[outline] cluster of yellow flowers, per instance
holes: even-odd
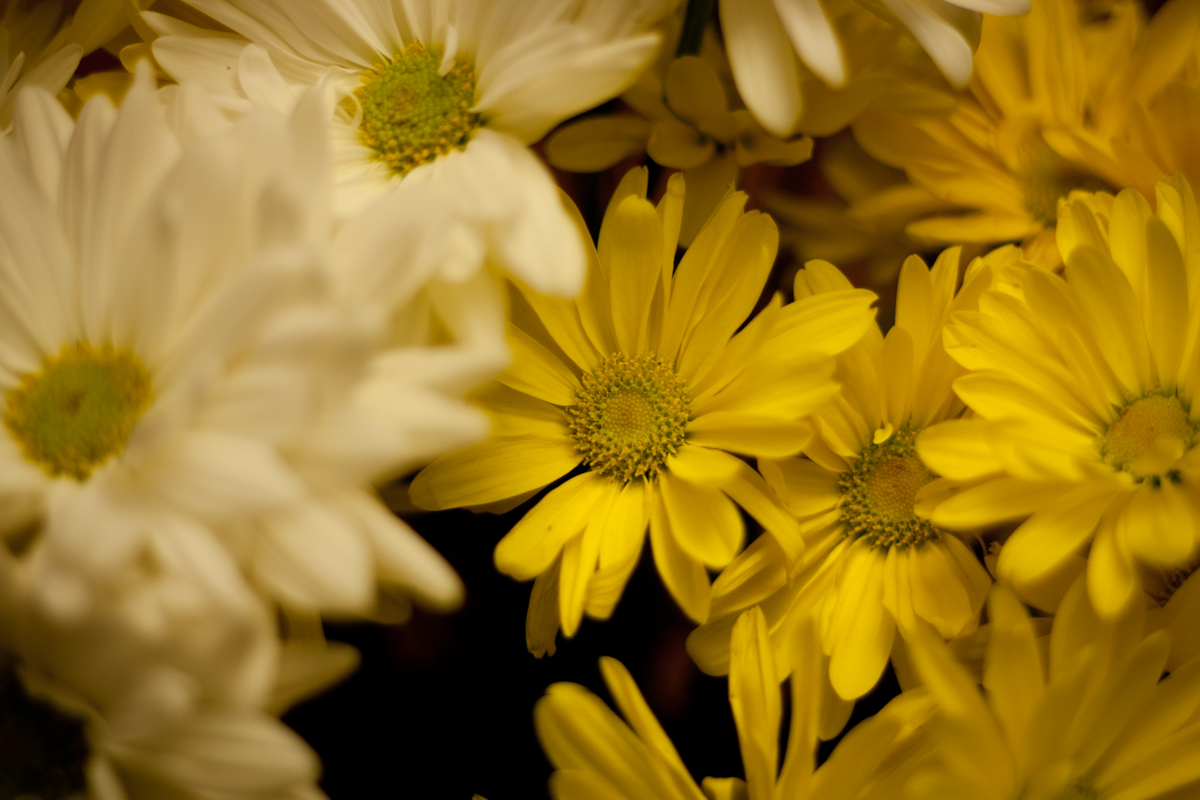
[[[416,603],[448,611],[464,594],[454,570],[394,513],[460,509],[509,514],[513,524],[493,551],[497,570],[532,585],[525,627],[527,650],[539,659],[613,614],[648,544],[662,586],[694,626],[686,650],[700,671],[726,677],[744,775],[696,779],[706,765],[685,764],[623,664],[605,657],[600,670],[622,718],[582,685],[554,683],[533,711],[556,800],[940,800],[1183,800],[1200,796],[1200,363],[1200,0],[1169,0],[1151,13],[1140,0],[344,0],[9,0],[0,34],[0,708],[46,705],[77,721],[84,763],[63,768],[66,784],[0,778],[14,798],[319,798],[317,759],[277,715],[352,671],[358,655],[323,638],[322,616],[396,622]],[[604,213],[594,242],[568,174],[610,171],[615,187]],[[880,712],[846,729],[854,707],[891,667],[901,690]]]

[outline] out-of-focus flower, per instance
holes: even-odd
[[[1060,203],[1071,191],[1136,186],[1145,192],[1164,172],[1156,167],[1135,175],[1114,167],[1098,154],[1125,148],[1100,136],[1101,131],[1129,130],[1116,122],[1130,118],[1131,96],[1146,104],[1176,74],[1194,48],[1200,17],[1196,3],[1174,2],[1139,39],[1142,11],[1136,2],[1115,3],[1111,16],[1100,19],[1082,16],[1075,0],[1045,0],[1023,19],[986,18],[971,87],[957,96],[958,108],[950,115],[917,114],[880,106],[869,108],[853,125],[858,142],[875,158],[905,171],[915,185],[956,208],[955,213],[934,212],[908,224],[907,233],[916,239],[951,244],[1021,242],[1029,258],[1050,268],[1062,263],[1052,241]],[[1173,117],[1155,129],[1170,137],[1180,128]],[[1163,167],[1185,167],[1183,155],[1165,159]]]
[[[756,212],[744,213],[745,194],[729,193],[675,268],[675,254],[684,198],[684,178],[673,175],[658,209],[645,200],[647,170],[629,172],[609,205],[582,297],[576,302],[547,299],[523,290],[514,297],[513,365],[481,399],[494,420],[493,438],[438,459],[413,481],[412,498],[419,507],[435,509],[522,500],[560,478],[574,475],[543,498],[496,547],[495,560],[500,570],[522,581],[537,577],[530,606],[529,645],[536,652],[551,650],[560,621],[567,636],[575,634],[583,613],[608,618],[638,558],[648,525],[656,565],[670,592],[690,618],[703,622],[709,612],[709,567],[723,567],[739,552],[745,535],[739,505],[782,540],[783,550],[797,556],[797,523],[774,501],[764,480],[733,453],[777,458],[799,451],[812,433],[802,418],[835,392],[832,355],[852,345],[871,324],[872,292],[848,288],[782,308],[777,297],[749,322],[775,259],[777,234],[772,220]]]
[[[736,92],[726,79],[727,67],[720,46],[710,40],[704,58],[689,55],[666,62],[661,70],[649,70],[621,98],[638,112],[640,117],[621,115],[587,117],[562,128],[546,142],[546,156],[552,165],[568,171],[589,172],[609,168],[628,156],[644,150],[658,163],[683,172],[689,190],[679,239],[681,246],[688,246],[731,185],[736,184],[741,168],[760,163],[786,167],[802,162],[812,154],[812,140],[804,137],[784,141],[765,132],[745,109],[738,107]]]
[[[1058,153],[1085,166],[1116,188],[1134,188],[1149,197],[1157,180],[1180,172],[1194,185],[1200,184],[1200,160],[1193,145],[1200,133],[1200,7],[1187,0],[1174,0],[1163,5],[1147,23],[1141,3],[1116,1],[1107,11],[1105,23],[1083,28],[1085,52],[1089,63],[1099,66],[1089,71],[1089,92],[1099,100],[1084,125],[1046,131],[1046,139]]]
[[[352,240],[331,241],[326,109],[318,92],[303,98],[291,119],[266,110],[183,149],[167,127],[147,70],[117,113],[103,96],[88,103],[75,125],[51,96],[34,89],[21,94],[13,139],[0,142],[5,187],[0,210],[4,334],[1,338],[4,404],[1,530],[11,540],[35,525],[62,577],[38,585],[65,616],[84,612],[96,591],[160,537],[215,535],[261,590],[288,605],[362,614],[373,608],[378,582],[396,586],[443,607],[462,597],[458,578],[430,547],[384,508],[369,486],[484,433],[482,416],[453,399],[456,380],[475,382],[479,365],[463,361],[451,339],[442,350],[417,339],[387,350],[387,305],[339,302],[335,253],[355,260],[372,252],[402,259],[406,250],[387,232],[344,226]],[[380,399],[381,380],[401,388]],[[412,293],[430,277],[417,272]]]
[[[231,115],[260,107],[289,110],[304,90],[322,81],[334,94],[333,126],[336,209],[349,214],[402,181],[423,184],[427,192],[447,199],[444,208],[474,230],[475,246],[539,291],[571,297],[582,286],[585,257],[548,171],[527,148],[563,120],[615,96],[628,87],[655,54],[660,38],[647,29],[673,4],[665,0],[528,3],[521,0],[384,3],[367,8],[310,0],[248,4],[221,0],[192,0],[192,5],[242,35],[231,36],[200,29],[148,11],[143,16],[160,36],[151,46],[157,63],[178,81],[202,81]]]
[[[939,708],[929,725],[935,755],[908,781],[906,798],[998,800],[1005,798],[1138,798],[1156,800],[1194,796],[1200,787],[1200,762],[1194,757],[1200,740],[1200,660],[1192,659],[1161,680],[1170,647],[1170,637],[1159,631],[1146,637],[1141,605],[1130,605],[1117,620],[1105,621],[1093,615],[1081,577],[1064,599],[1051,629],[1047,660],[1039,648],[1028,613],[1008,588],[997,584],[988,602],[991,633],[984,658],[983,691],[940,641],[925,631],[913,641],[912,654],[921,677]]]
[[[764,536],[754,543],[714,583],[712,620],[689,637],[689,651],[705,671],[719,674],[728,669],[729,631],[741,610],[760,602],[769,622],[778,663],[785,669],[795,627],[810,615],[820,619],[820,641],[828,660],[828,681],[841,699],[852,702],[875,686],[887,664],[897,631],[907,638],[918,625],[932,624],[944,638],[961,637],[974,631],[991,578],[974,554],[958,537],[917,516],[916,508],[937,476],[917,454],[914,443],[919,433],[958,416],[964,408],[950,387],[961,371],[942,348],[942,329],[954,314],[972,310],[991,281],[990,268],[977,260],[957,295],[958,251],[944,252],[931,270],[915,255],[906,261],[900,277],[896,322],[885,338],[876,326],[855,346],[839,357],[837,377],[843,388],[840,396],[812,416],[818,434],[802,448],[806,458],[757,461],[761,472],[789,510],[799,517],[806,546],[802,561],[791,568],[776,544]],[[813,261],[796,277],[798,299],[849,289],[850,284],[833,265]]]
[[[1065,261],[1065,279],[1043,269],[1026,269],[1019,292],[1001,288],[984,294],[977,311],[960,314],[946,329],[946,349],[968,372],[953,387],[977,417],[923,433],[916,443],[921,457],[938,473],[971,484],[933,509],[932,523],[956,529],[1023,520],[1000,551],[996,570],[1028,603],[1052,611],[1076,575],[1086,567],[1090,597],[1099,614],[1111,619],[1130,603],[1140,603],[1136,565],[1172,570],[1190,565],[1200,544],[1200,449],[1197,445],[1200,320],[1196,294],[1200,221],[1191,187],[1179,176],[1157,184],[1156,211],[1134,190],[1064,203],[1056,241]]]
[[[801,263],[816,259],[847,265],[862,264],[866,266],[869,284],[876,289],[892,286],[907,256],[933,243],[916,241],[906,233],[906,225],[920,216],[953,209],[952,205],[908,181],[902,171],[887,166],[867,155],[847,133],[821,141],[816,158],[822,175],[841,199],[828,199],[778,190],[763,197],[763,205],[780,226],[781,243],[791,248]]]
[[[734,655],[729,684],[729,696],[741,748],[745,778],[706,778],[698,787],[624,666],[613,658],[601,658],[601,670],[611,695],[627,721],[622,721],[596,696],[578,684],[554,683],[535,707],[535,725],[544,749],[556,770],[550,778],[550,792],[558,800],[581,800],[598,797],[626,800],[736,800],[820,800],[824,798],[897,798],[923,745],[923,727],[932,705],[916,692],[893,702],[849,733],[820,768],[815,770],[814,755],[823,707],[818,688],[821,654],[811,622],[791,641],[797,667],[791,682],[791,716],[783,762],[779,758],[780,728],[783,717],[783,697],[762,612],[755,608],[742,615],[734,629]]]
[[[324,797],[315,784],[320,763],[306,744],[266,710],[276,678],[280,653],[269,613],[236,574],[219,575],[234,568],[211,540],[204,536],[180,538],[162,534],[80,616],[66,621],[42,604],[38,583],[54,577],[44,572],[49,554],[41,542],[19,563],[0,546],[0,623],[4,633],[0,654],[0,700],[4,705],[6,734],[16,737],[0,756],[5,789],[16,796],[87,797],[102,800],[138,800],[170,796],[220,796],[239,800],[316,799]],[[311,675],[291,681],[310,692],[317,687]]]
[[[847,65],[834,23],[838,4],[819,0],[740,0],[719,3],[720,18],[734,77],[740,93],[748,108],[769,132],[785,138],[795,132],[804,110],[801,88],[802,76],[796,56],[829,86],[837,88],[845,84],[854,64]],[[862,5],[888,20],[908,29],[927,51],[947,79],[957,86],[965,85],[971,74],[973,53],[978,44],[982,12],[1006,15],[1022,15],[1031,8],[1026,0],[861,0]]]

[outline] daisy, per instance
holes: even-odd
[[[843,740],[819,769],[814,764],[821,705],[814,673],[819,667],[819,647],[812,625],[805,626],[793,643],[798,669],[791,683],[791,718],[782,766],[778,754],[784,703],[762,613],[756,608],[742,615],[734,629],[735,653],[729,681],[729,696],[744,764],[745,778],[706,778],[698,787],[625,667],[615,659],[603,657],[600,664],[605,683],[626,721],[622,721],[594,694],[574,683],[554,683],[535,707],[534,720],[540,741],[556,771],[550,776],[550,791],[557,800],[609,797],[624,800],[703,800],[707,798],[752,798],[756,800],[814,800],[837,797],[897,797],[924,738],[922,726],[931,709],[928,702],[911,695],[888,705]]]
[[[460,370],[421,341],[408,349],[382,347],[383,308],[338,303],[327,252],[333,248],[351,255],[375,249],[403,258],[403,244],[385,236],[333,244],[323,211],[330,178],[321,168],[325,121],[319,95],[302,100],[291,120],[264,111],[184,149],[167,128],[147,69],[117,113],[103,97],[89,102],[75,125],[51,96],[32,90],[22,93],[13,140],[0,140],[0,168],[6,189],[0,202],[0,277],[5,285],[0,313],[0,390],[4,395],[0,436],[0,532],[11,544],[33,530],[67,569],[62,583],[41,588],[65,616],[82,612],[94,592],[126,564],[137,561],[154,531],[213,535],[263,593],[286,604],[360,614],[374,606],[378,581],[412,591],[440,607],[462,597],[458,578],[430,547],[386,511],[370,489],[373,481],[467,440],[482,434],[482,421],[442,390]],[[380,411],[371,387],[408,358],[409,375],[392,401],[415,420],[397,427]],[[427,367],[422,376],[411,370],[422,354]]]
[[[985,694],[941,642],[925,632],[916,638],[912,651],[920,675],[939,708],[929,726],[938,758],[911,779],[906,797],[984,800],[1011,798],[1121,798],[1151,800],[1194,796],[1200,785],[1200,762],[1194,757],[1200,740],[1200,661],[1193,659],[1160,681],[1171,642],[1161,631],[1145,637],[1140,606],[1131,606],[1121,618],[1107,623],[1094,617],[1082,581],[1078,581],[1063,601],[1051,630],[1047,660],[1024,607],[1006,587],[997,584],[987,604],[993,632],[986,647],[983,682]]]
[[[848,66],[832,19],[822,0],[728,0],[719,4],[721,25],[738,89],[750,110],[768,131],[781,138],[793,134],[803,112],[801,80],[796,58],[831,87],[840,87],[847,82]],[[978,44],[982,14],[1019,15],[1030,11],[1029,0],[859,0],[863,6],[908,29],[931,57],[946,78],[956,86],[964,86],[971,77],[973,52]]]
[[[588,286],[578,301],[549,300],[522,290],[514,296],[513,365],[481,399],[495,422],[491,439],[436,460],[416,477],[410,491],[416,505],[431,509],[509,502],[509,508],[565,476],[498,544],[494,557],[500,570],[522,581],[537,578],[530,607],[529,645],[536,651],[551,649],[560,621],[566,636],[575,634],[585,609],[593,618],[608,618],[637,560],[648,525],[656,565],[669,591],[691,619],[703,621],[709,612],[709,568],[721,568],[737,554],[745,536],[739,505],[782,540],[785,551],[796,554],[796,527],[755,472],[734,454],[777,458],[797,451],[811,435],[802,417],[835,392],[830,355],[851,345],[871,324],[873,293],[849,287],[782,308],[777,298],[749,322],[776,255],[777,233],[770,219],[756,212],[744,213],[745,194],[728,193],[674,270],[674,259],[684,197],[684,179],[674,175],[657,209],[645,200],[647,170],[628,172],[611,201],[591,263]]]
[[[947,115],[874,106],[853,123],[856,139],[872,156],[906,172],[912,183],[954,207],[952,212],[918,209],[922,217],[906,225],[910,237],[945,244],[1023,242],[1038,262],[1052,267],[1061,262],[1052,245],[1059,201],[1075,189],[1094,191],[1109,185],[1093,166],[1057,149],[1052,132],[1086,128],[1104,109],[1105,62],[1100,54],[1118,48],[1124,34],[1118,27],[1081,18],[1074,0],[1048,0],[1035,4],[1027,17],[1016,19],[989,16],[984,19],[981,44],[975,58],[976,72],[968,87],[954,97],[956,107]]]
[[[956,536],[917,516],[917,507],[927,493],[939,490],[936,472],[918,456],[914,443],[921,432],[958,417],[964,408],[950,387],[960,371],[942,347],[942,329],[953,314],[972,309],[991,279],[990,267],[976,261],[956,296],[959,251],[944,252],[931,270],[915,255],[906,261],[900,275],[896,322],[885,338],[877,327],[838,361],[843,393],[813,417],[818,436],[803,447],[804,458],[759,461],[759,469],[792,513],[799,517],[806,548],[801,564],[789,570],[772,541],[755,542],[714,584],[713,619],[690,636],[689,650],[703,670],[719,674],[728,668],[729,629],[742,609],[761,602],[782,666],[795,626],[809,616],[817,617],[831,687],[844,702],[856,699],[872,689],[887,665],[897,631],[906,638],[920,625],[930,623],[946,638],[965,636],[975,629],[991,578],[969,547]],[[811,262],[798,279],[797,298],[850,287],[846,278],[831,265]]]
[[[946,330],[947,351],[971,373],[955,382],[955,390],[979,418],[917,442],[922,457],[943,475],[975,483],[931,511],[934,524],[957,528],[1023,520],[999,553],[997,572],[1029,602],[1051,611],[1075,575],[1087,564],[1089,596],[1102,616],[1111,617],[1137,595],[1137,564],[1173,570],[1190,564],[1200,541],[1200,520],[1196,393],[1198,332],[1196,248],[1200,222],[1191,188],[1180,176],[1158,183],[1157,214],[1135,190],[1065,204],[1056,242],[1066,261],[1065,279],[1038,268],[1025,271],[1020,293],[988,293],[976,312],[961,314]]]
[[[218,796],[246,800],[324,797],[315,784],[320,762],[304,742],[264,708],[271,702],[280,656],[269,612],[235,574],[219,575],[220,568],[233,569],[212,540],[203,536],[177,537],[156,534],[142,561],[123,571],[82,615],[67,621],[42,604],[36,586],[54,581],[62,567],[39,542],[20,563],[0,547],[0,614],[5,648],[0,648],[0,701],[4,704],[6,733],[24,745],[0,753],[5,789],[16,795],[137,800],[168,796]],[[292,670],[292,693],[314,690],[317,682]]]
[[[550,174],[527,148],[560,122],[624,91],[654,56],[660,37],[645,31],[667,8],[656,0],[530,3],[519,0],[423,0],[417,3],[358,3],[341,0],[234,2],[227,0],[193,0],[191,4],[240,35],[217,34],[147,12],[145,19],[161,36],[153,42],[153,57],[174,79],[202,81],[234,115],[265,106],[288,110],[305,89],[323,81],[334,92],[333,137],[337,209],[347,214],[400,182],[418,182],[437,196],[450,198],[452,212],[470,223],[494,256],[536,289],[564,296],[576,294],[583,280],[584,257]]]

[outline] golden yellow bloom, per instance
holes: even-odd
[[[1190,564],[1200,541],[1200,448],[1196,448],[1200,407],[1193,402],[1200,377],[1200,310],[1195,289],[1200,278],[1200,220],[1190,185],[1178,177],[1158,183],[1157,214],[1139,193],[1127,189],[1114,200],[1104,195],[1065,204],[1056,242],[1066,261],[1065,280],[1039,268],[1025,271],[1020,292],[988,292],[977,313],[960,315],[946,331],[947,350],[972,373],[955,382],[955,391],[979,417],[921,436],[917,446],[923,459],[942,474],[978,484],[944,501],[931,514],[935,524],[960,528],[1025,519],[1001,549],[996,569],[1028,602],[1050,611],[1086,562],[1090,597],[1101,614],[1111,617],[1137,595],[1136,564],[1171,569]]]
[[[1147,800],[1195,797],[1200,788],[1200,660],[1192,659],[1161,681],[1171,638],[1160,631],[1145,637],[1142,607],[1132,604],[1117,621],[1105,622],[1092,614],[1081,579],[1064,599],[1051,631],[1047,656],[1038,645],[1031,620],[1013,593],[997,584],[988,602],[991,632],[984,659],[983,692],[942,643],[927,632],[914,638],[912,653],[921,676],[940,709],[929,724],[938,757],[910,780],[906,796],[918,800]]]
[[[688,615],[700,622],[709,616],[709,568],[721,568],[739,552],[745,535],[738,505],[764,524],[792,557],[798,556],[799,538],[795,520],[780,507],[759,475],[733,454],[778,458],[798,451],[812,434],[803,417],[836,392],[832,355],[852,345],[871,326],[873,293],[848,287],[783,307],[777,297],[748,323],[776,257],[777,233],[772,220],[757,212],[744,213],[745,194],[729,193],[674,269],[684,190],[683,177],[674,175],[658,209],[645,200],[647,170],[628,173],[609,206],[580,300],[552,300],[523,289],[515,295],[510,341],[515,353],[512,367],[482,399],[495,424],[491,439],[438,459],[415,478],[410,492],[416,505],[432,509],[520,500],[567,475],[569,479],[546,495],[498,545],[494,556],[500,570],[520,580],[537,578],[530,607],[529,646],[536,652],[551,650],[559,621],[568,636],[575,634],[583,613],[605,619],[611,612],[637,560],[648,524],[655,561],[668,589]]]
[[[1133,2],[1117,3],[1112,18],[1083,18],[1074,0],[1047,0],[1034,4],[1028,16],[1016,18],[986,16],[969,90],[956,94],[957,108],[947,116],[907,113],[872,107],[853,126],[858,140],[874,157],[906,171],[913,183],[956,207],[956,213],[935,213],[907,225],[913,238],[953,244],[1022,241],[1033,261],[1054,267],[1059,261],[1052,244],[1059,203],[1072,189],[1099,190],[1115,179],[1115,173],[1101,172],[1093,161],[1077,161],[1078,147],[1063,145],[1063,132],[1087,130],[1112,113],[1108,79],[1116,68],[1110,59],[1115,54],[1128,53],[1125,19],[1136,13]],[[1138,61],[1138,75],[1144,74],[1146,61]]]
[[[906,261],[900,276],[896,324],[885,337],[876,328],[838,360],[843,393],[813,416],[818,435],[803,448],[804,457],[784,460],[759,459],[759,469],[790,510],[799,517],[806,548],[802,562],[790,569],[771,539],[758,539],[714,583],[712,620],[690,636],[688,649],[704,671],[720,674],[728,667],[729,629],[740,610],[761,602],[781,666],[787,671],[786,651],[796,626],[808,616],[819,618],[822,649],[829,657],[828,678],[838,697],[851,702],[871,689],[886,667],[897,630],[905,637],[920,624],[930,623],[946,638],[972,633],[991,579],[977,558],[962,541],[917,516],[915,507],[928,493],[942,491],[944,482],[916,455],[916,434],[960,415],[963,407],[950,385],[961,372],[942,347],[942,328],[953,315],[971,310],[991,279],[991,267],[977,259],[956,296],[959,250],[951,249],[939,258],[931,271],[915,256]],[[843,290],[849,283],[833,266],[812,261],[797,280],[797,297],[820,296],[822,291]]]
[[[819,687],[820,653],[812,623],[802,626],[792,644],[796,671],[791,682],[791,717],[783,763],[779,759],[779,737],[783,713],[783,699],[763,615],[752,608],[734,626],[735,653],[729,680],[729,695],[742,753],[745,778],[706,778],[698,787],[624,666],[613,658],[601,658],[601,670],[608,688],[627,723],[618,718],[600,699],[579,684],[554,683],[535,707],[535,723],[542,745],[557,771],[550,778],[551,795],[557,800],[589,800],[602,797],[623,800],[793,800],[871,797],[875,800],[897,796],[918,761],[911,756],[925,745],[924,726],[933,706],[916,692],[901,697],[851,731],[819,769],[814,769],[814,755],[823,708]]]

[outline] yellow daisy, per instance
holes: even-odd
[[[1025,271],[1021,293],[988,292],[976,313],[961,314],[946,330],[947,350],[972,373],[955,382],[955,391],[979,417],[921,437],[917,445],[922,458],[941,474],[978,483],[941,503],[931,514],[935,524],[958,528],[1026,519],[1006,542],[997,560],[998,577],[1010,582],[1027,602],[1051,610],[1086,561],[1090,597],[1101,614],[1111,617],[1135,597],[1137,563],[1165,568],[1185,567],[1195,555],[1200,537],[1200,448],[1196,448],[1200,406],[1194,400],[1200,376],[1197,348],[1200,344],[1200,221],[1191,187],[1179,176],[1158,183],[1157,214],[1136,190],[1065,204],[1056,242],[1066,261],[1065,279],[1039,268]]]
[[[823,652],[829,656],[828,676],[834,691],[846,702],[864,695],[878,681],[889,659],[897,629],[905,636],[924,621],[933,625],[944,638],[963,636],[974,630],[991,578],[971,550],[958,538],[917,517],[913,505],[937,485],[924,488],[938,477],[917,455],[913,442],[921,431],[960,414],[963,407],[950,386],[960,371],[943,349],[941,331],[951,315],[972,309],[991,279],[991,268],[977,260],[956,296],[959,250],[944,252],[931,271],[914,255],[901,270],[896,324],[885,337],[876,328],[838,361],[843,393],[813,416],[818,435],[802,449],[806,457],[783,460],[759,459],[759,469],[790,510],[799,517],[806,548],[802,562],[790,570],[771,539],[756,541],[714,584],[712,620],[691,635],[688,648],[703,670],[717,674],[727,669],[730,627],[738,613],[751,604],[762,603],[781,665],[787,670],[786,649],[793,630],[807,616],[819,618]],[[818,297],[830,289],[843,291],[850,283],[832,266],[813,261],[797,280],[797,298]]]
[[[933,213],[907,225],[911,237],[950,244],[1020,241],[1036,252],[1035,260],[1052,266],[1059,261],[1053,250],[1053,229],[1057,219],[1058,202],[1073,189],[1098,190],[1106,186],[1102,175],[1054,150],[1046,137],[1053,131],[1083,129],[1101,111],[1104,64],[1098,53],[1114,48],[1123,33],[1115,24],[1082,20],[1074,0],[1047,0],[1034,4],[1030,13],[1022,18],[984,17],[981,43],[975,57],[975,71],[967,90],[956,94],[957,108],[948,116],[914,113],[879,107],[869,109],[854,125],[855,135],[866,150],[881,161],[904,170],[914,184],[956,207],[955,213]]]
[[[791,717],[782,767],[779,762],[780,727],[783,716],[783,701],[763,615],[752,608],[734,626],[735,652],[729,683],[729,695],[742,753],[745,778],[706,778],[698,787],[624,666],[613,658],[601,658],[601,673],[627,725],[590,691],[574,683],[554,683],[535,707],[535,725],[544,749],[556,769],[550,779],[550,791],[555,800],[589,800],[600,797],[627,800],[803,800],[813,798],[897,797],[925,741],[923,725],[933,707],[918,693],[907,694],[855,728],[818,770],[813,766],[822,706],[816,673],[820,668],[819,648],[812,624],[803,627],[792,644],[798,669],[791,683]]]
[[[1096,44],[1094,56],[1105,68],[1095,77],[1096,93],[1102,97],[1088,126],[1048,131],[1046,140],[1061,154],[1087,166],[1114,186],[1134,188],[1149,196],[1158,180],[1180,171],[1193,184],[1200,180],[1200,165],[1194,144],[1200,134],[1200,5],[1190,0],[1174,0],[1163,5],[1147,23],[1141,2],[1118,2],[1108,12],[1107,26],[1115,31]]]
[[[1145,636],[1140,606],[1133,606],[1117,621],[1105,622],[1094,617],[1080,580],[1064,599],[1050,636],[1047,660],[1040,651],[1031,620],[1015,596],[1004,586],[995,587],[987,605],[992,629],[984,660],[983,693],[940,641],[926,633],[916,638],[912,649],[917,668],[940,709],[929,724],[938,758],[910,780],[906,796],[916,799],[1008,800],[1012,798],[1059,800],[1146,800],[1195,797],[1200,789],[1200,660],[1193,659],[1160,681],[1169,651],[1169,637],[1161,632]]]
[[[566,475],[569,479],[546,495],[496,547],[497,568],[521,581],[537,577],[530,608],[529,646],[536,652],[551,650],[560,619],[566,636],[574,635],[585,609],[592,617],[607,618],[638,558],[647,524],[656,564],[670,592],[689,616],[700,622],[708,617],[710,584],[707,569],[724,567],[740,550],[745,536],[739,505],[779,538],[785,551],[798,555],[797,523],[774,501],[762,478],[734,454],[778,458],[799,451],[812,432],[802,418],[836,392],[831,355],[850,346],[871,326],[873,293],[848,287],[783,307],[777,296],[749,322],[776,257],[777,231],[768,216],[743,210],[745,194],[729,193],[673,270],[684,195],[683,177],[674,175],[657,209],[645,200],[647,170],[628,172],[610,203],[579,301],[552,300],[524,290],[514,296],[513,365],[482,401],[496,423],[491,439],[435,460],[411,484],[413,502],[429,509],[479,505],[528,496]]]

